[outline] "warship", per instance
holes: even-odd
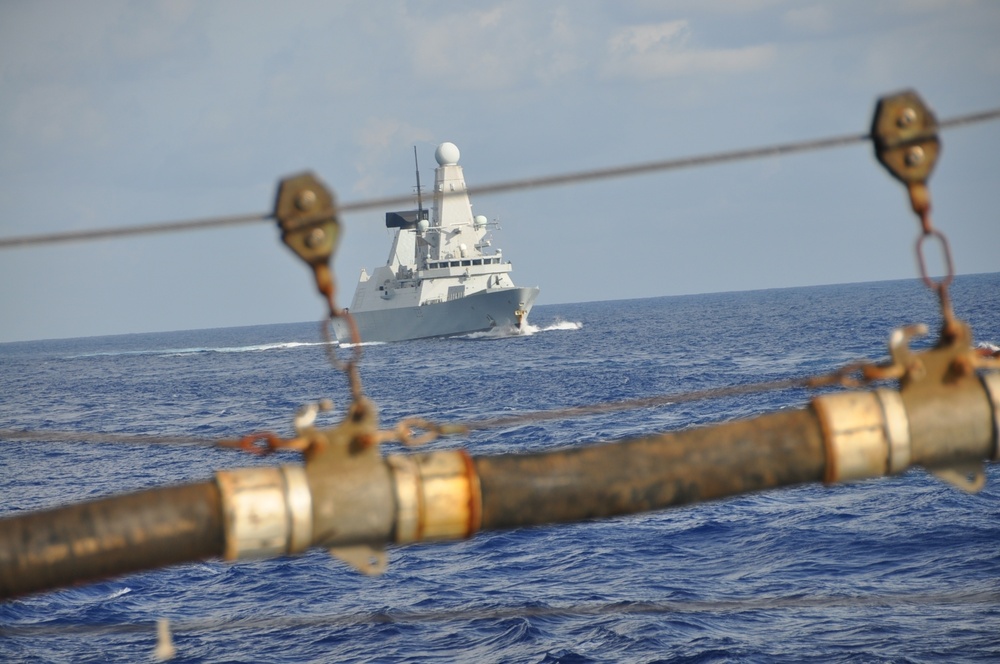
[[[438,146],[435,153],[437,163],[431,210],[424,209],[417,165],[417,210],[386,213],[385,227],[396,230],[387,262],[370,273],[363,268],[349,311],[356,323],[362,342],[387,342],[460,335],[493,330],[516,333],[526,327],[528,315],[539,293],[539,287],[517,287],[511,279],[512,264],[505,260],[500,249],[492,247],[488,234],[499,226],[482,215],[473,215],[457,145],[446,141]],[[343,316],[333,319],[333,328],[339,343],[352,341],[350,329]]]

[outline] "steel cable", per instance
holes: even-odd
[[[462,194],[485,195],[573,184],[697,167],[821,150],[857,144],[871,140],[871,135],[866,133],[845,135],[663,160],[529,178],[523,178],[470,188]],[[0,238],[0,249],[76,241],[86,241],[156,233],[199,230],[273,220],[272,212],[260,213],[97,229]],[[411,193],[406,195],[370,199],[339,205],[337,209],[342,213],[360,212],[410,203],[413,197]],[[938,129],[947,129],[1000,119],[1000,107],[947,119],[938,123]]]
[[[560,606],[513,606],[474,608],[453,608],[419,611],[396,611],[391,609],[378,612],[346,615],[305,615],[235,619],[227,618],[208,618],[171,621],[170,626],[173,633],[246,629],[284,629],[301,627],[352,626],[387,624],[410,624],[553,617],[564,618],[610,615],[658,615],[704,613],[741,613],[759,611],[807,609],[821,610],[842,608],[871,607],[894,608],[908,606],[985,604],[1000,604],[1000,590],[967,589],[937,593],[877,594],[850,596],[794,596],[709,600],[655,601],[628,601],[572,604]],[[151,622],[116,624],[37,624],[0,626],[0,638],[20,637],[63,636],[70,634],[106,634],[155,633],[157,623]]]
[[[428,423],[428,426],[456,434],[513,427],[525,424],[646,408],[780,390],[815,388],[831,384],[844,375],[842,371],[824,376],[808,378],[794,378],[765,382],[635,398],[624,400],[530,412],[464,422]],[[234,449],[230,440],[181,435],[169,436],[117,433],[83,432],[50,430],[0,429],[0,441],[79,443],[173,444]]]
[[[45,430],[0,429],[0,441],[54,442],[65,443],[98,443],[147,444],[154,445],[169,444],[199,446],[217,446],[219,441],[215,439],[203,438],[184,435],[169,436],[159,435],[147,435],[116,433],[84,432]]]
[[[164,222],[152,224],[137,225],[78,231],[72,231],[4,238],[0,238],[0,249],[65,242],[120,238],[128,236],[195,230],[200,230],[267,221],[273,218],[271,213],[257,213],[182,221]]]

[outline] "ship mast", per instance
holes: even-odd
[[[416,187],[418,206],[418,213],[417,224],[423,219],[422,194],[419,172],[419,166],[416,146],[414,146],[415,173],[416,175]]]
[[[421,224],[424,222],[424,212],[422,202],[422,190],[420,181],[418,156],[416,147],[414,144],[414,155],[418,209],[418,214],[414,230],[416,234],[414,250],[416,262],[419,267],[424,267],[429,249],[424,241]]]

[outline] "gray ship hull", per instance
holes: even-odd
[[[420,306],[403,307],[369,311],[351,312],[357,324],[362,342],[386,342],[459,335],[506,327],[513,328],[518,325],[517,310],[523,310],[525,319],[539,293],[538,287],[516,287],[483,291],[453,300]],[[340,343],[347,343],[351,341],[348,328],[341,318],[335,318],[332,322],[335,335]]]

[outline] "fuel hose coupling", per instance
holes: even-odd
[[[981,375],[981,379],[989,399],[992,414],[993,428],[993,442],[992,459],[1000,461],[1000,371],[992,371]]]
[[[224,559],[231,560],[272,557],[301,552],[311,545],[313,518],[312,498],[304,467],[285,465],[278,467],[255,467],[216,472],[215,478],[221,494],[221,502],[224,520],[225,548]]]
[[[410,455],[393,455],[386,458],[393,472],[396,503],[395,542],[400,543],[468,538],[481,528],[482,502],[479,479],[470,456],[463,449]]]
[[[984,482],[983,460],[1000,460],[1000,372],[987,372],[978,377],[923,392],[916,389],[900,392],[884,388],[869,392],[852,392],[824,395],[813,400],[813,406],[821,425],[826,451],[825,483],[853,481],[901,473],[912,465],[922,466],[941,478],[967,491],[978,491]]]
[[[826,468],[824,481],[828,483],[847,482],[900,473],[907,469],[911,462],[911,443],[909,422],[904,404],[899,391],[880,389],[873,392],[851,392],[826,395],[814,399],[813,406],[819,417],[826,443]]]

